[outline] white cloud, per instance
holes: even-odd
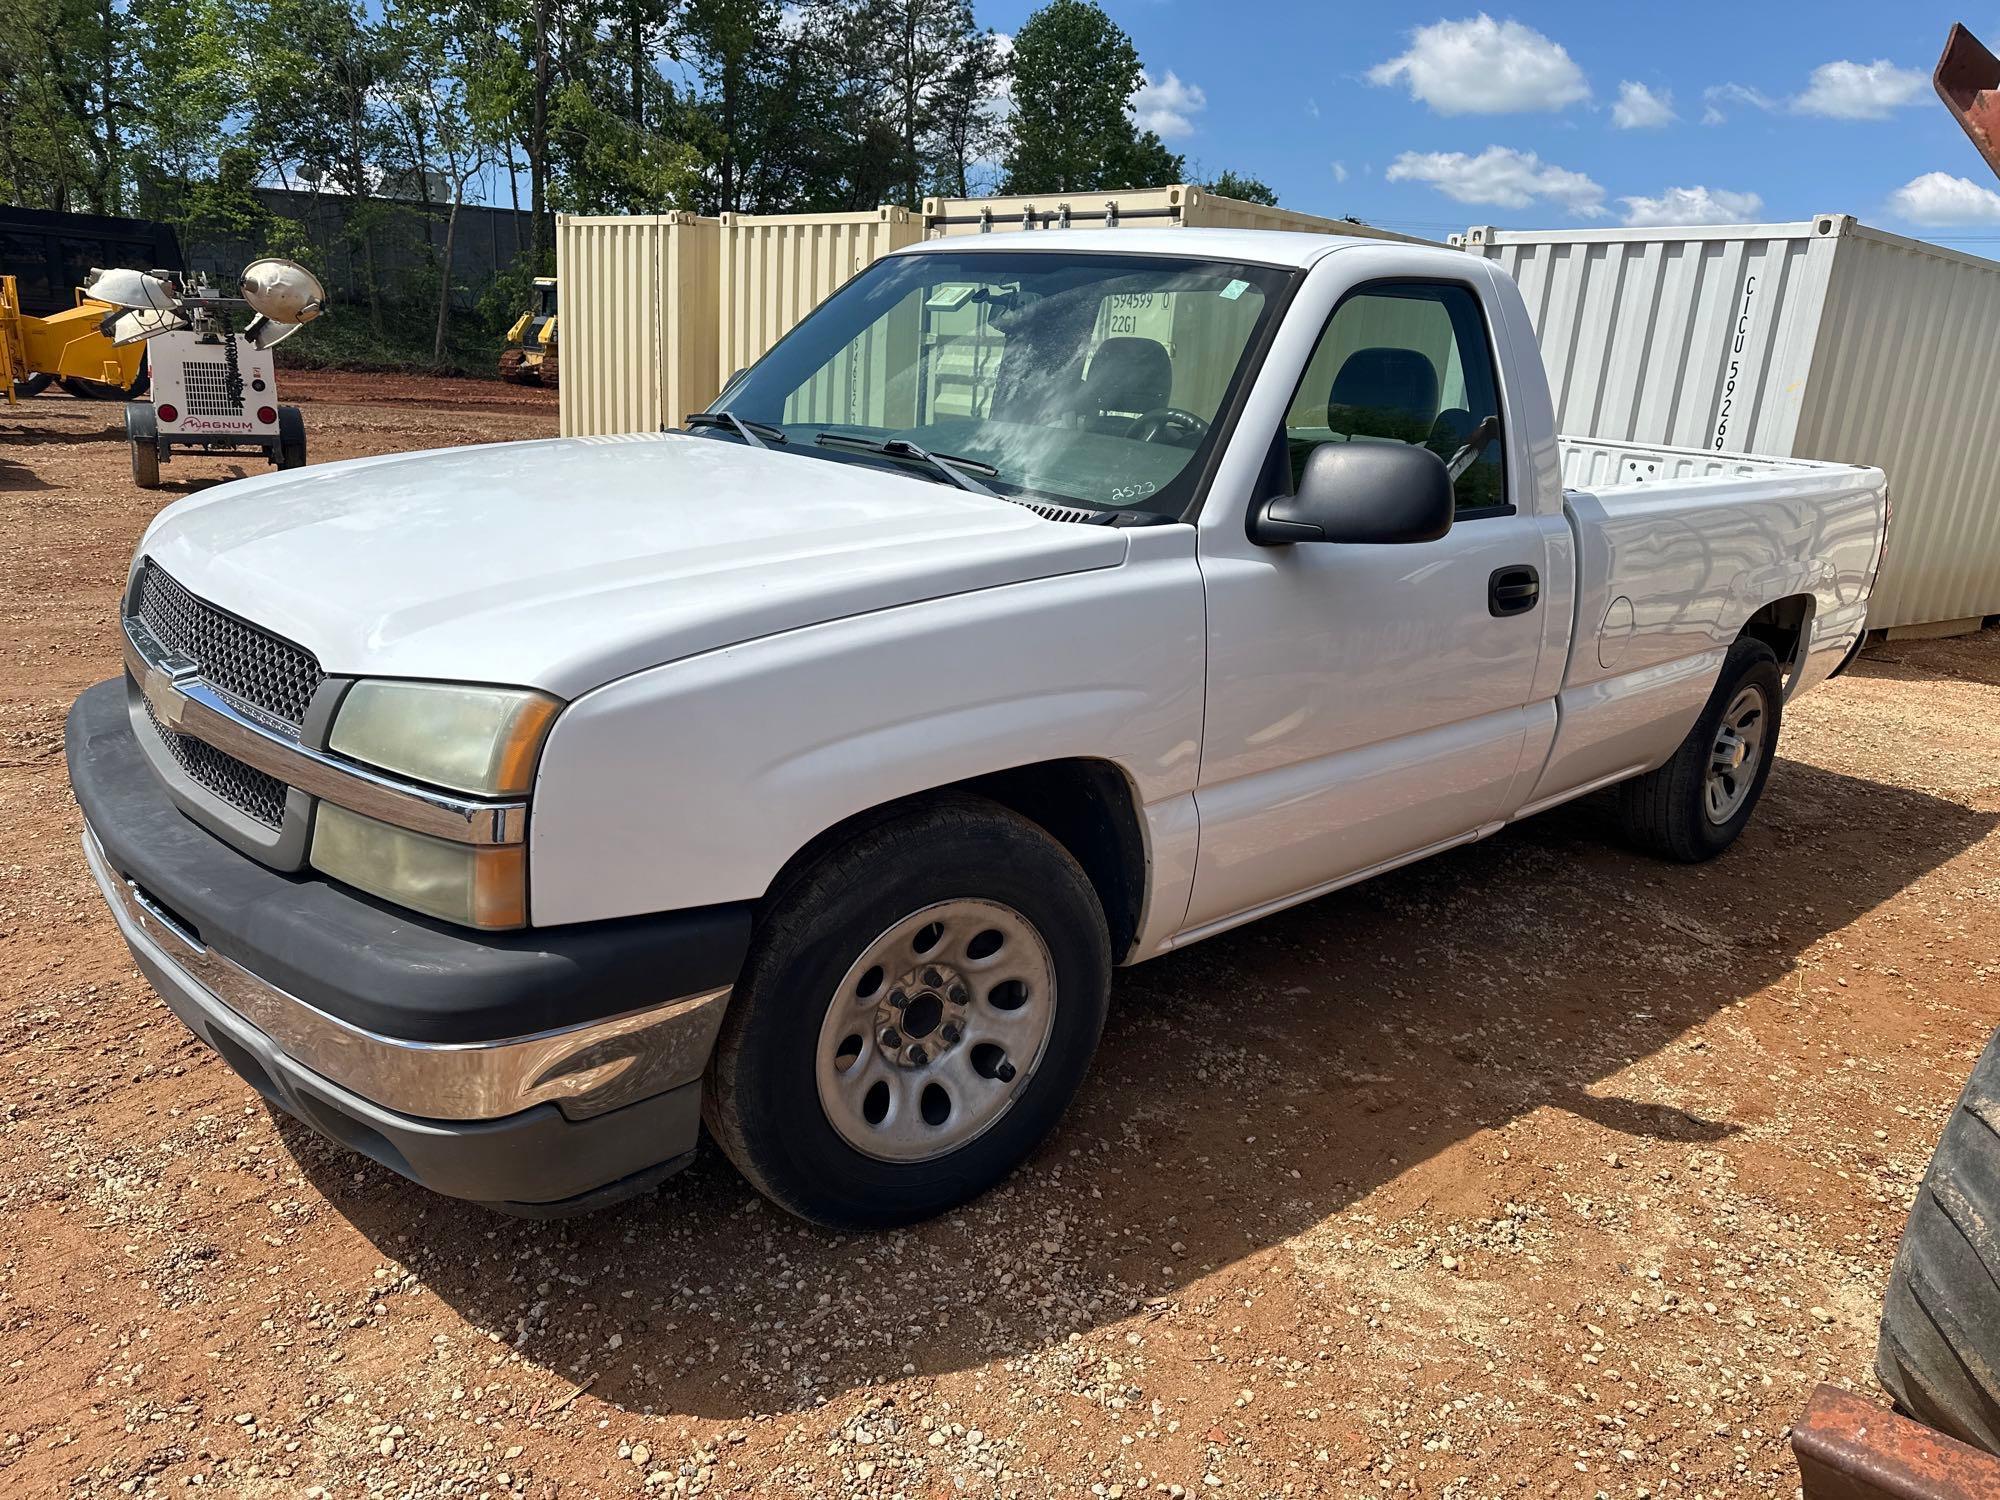
[[[1199,86],[1183,82],[1173,70],[1169,70],[1157,81],[1149,74],[1142,74],[1142,83],[1130,102],[1138,129],[1155,131],[1164,141],[1191,135],[1195,129],[1193,116],[1206,108],[1205,93]]]
[[[1826,63],[1814,69],[1803,92],[1781,100],[1752,87],[1730,81],[1704,90],[1706,107],[1703,124],[1721,124],[1727,117],[1724,105],[1741,105],[1772,113],[1783,108],[1795,113],[1850,120],[1886,119],[1894,110],[1911,103],[1927,88],[1928,76],[1917,70],[1901,68],[1882,58],[1866,64],[1843,60]]]
[[[1612,124],[1619,129],[1642,129],[1663,127],[1677,118],[1672,106],[1671,91],[1654,92],[1645,84],[1632,81],[1620,81],[1618,102],[1612,108]]]
[[[1555,111],[1590,98],[1590,88],[1581,70],[1558,42],[1514,20],[1496,22],[1483,12],[1475,18],[1434,23],[1414,30],[1408,51],[1369,70],[1368,81],[1379,86],[1406,82],[1411,96],[1444,115]]]
[[[1542,162],[1535,154],[1491,145],[1475,157],[1459,152],[1401,153],[1386,171],[1387,180],[1425,182],[1459,202],[1523,210],[1538,201],[1548,201],[1574,215],[1589,217],[1603,213],[1604,189],[1587,175]]]
[[[1891,195],[1888,205],[1893,213],[1915,223],[1935,226],[2000,222],[2000,193],[1964,178],[1935,171],[1915,178]]]
[[[1669,188],[1657,197],[1629,196],[1620,200],[1626,207],[1624,223],[1634,227],[1741,223],[1753,221],[1764,205],[1760,195],[1694,186]]]
[[[1814,70],[1804,91],[1790,102],[1795,112],[1842,119],[1884,119],[1895,109],[1912,102],[1930,80],[1923,72],[1895,66],[1884,58],[1865,64],[1842,60],[1824,64]]]
[[[1703,125],[1719,125],[1725,123],[1728,117],[1723,105],[1742,105],[1768,112],[1781,108],[1780,101],[1752,87],[1732,82],[1706,88],[1703,95],[1706,107],[1702,119]]]
[[[1349,178],[1349,171],[1343,162],[1336,160],[1331,163],[1332,172],[1336,183],[1345,183]]]

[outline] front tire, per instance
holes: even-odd
[[[779,888],[764,915],[726,1017],[704,1087],[704,1118],[714,1138],[751,1183],[781,1206],[809,1220],[838,1227],[885,1227],[925,1219],[980,1194],[1006,1175],[1051,1131],[1086,1074],[1106,1014],[1111,964],[1109,936],[1095,892],[1077,862],[1039,827],[987,798],[951,795],[888,818],[823,854]]]
[[[1654,771],[1625,783],[1621,789],[1621,820],[1628,836],[1640,849],[1689,864],[1714,858],[1734,843],[1751,817],[1769,775],[1781,727],[1783,684],[1775,655],[1767,643],[1743,636],[1730,647],[1716,685],[1701,715],[1670,761]]]

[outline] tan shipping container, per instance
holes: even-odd
[[[700,409],[717,391],[720,220],[685,213],[607,217],[559,216],[557,223],[557,275],[561,302],[559,410],[560,432],[566,436],[659,430]]]
[[[801,319],[854,274],[883,255],[920,239],[921,223],[908,209],[884,206],[868,214],[849,213],[779,216],[722,215],[721,347],[717,386],[735,371],[749,367]]]

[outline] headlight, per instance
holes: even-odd
[[[554,698],[528,690],[391,680],[364,680],[355,684],[342,699],[329,741],[330,749],[353,759],[428,783],[477,796],[522,796],[530,791],[541,744],[561,705]]]
[[[520,798],[530,793],[543,741],[561,706],[556,699],[531,690],[394,680],[363,680],[353,685],[341,701],[328,742],[331,751],[371,767],[475,797]],[[464,925],[488,929],[524,926],[527,918],[525,845],[477,846],[436,838],[322,800],[316,816],[309,860],[314,869],[390,901]]]
[[[471,846],[420,834],[323,802],[317,809],[310,858],[314,869],[398,904],[473,928],[512,928],[526,924],[525,845]]]

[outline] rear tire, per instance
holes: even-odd
[[[1711,859],[1733,844],[1750,819],[1770,773],[1781,726],[1783,685],[1775,654],[1763,641],[1743,636],[1730,647],[1717,682],[1698,720],[1668,763],[1620,787],[1620,816],[1626,835],[1638,847],[1662,857],[1690,863]]]
[[[763,913],[705,1080],[702,1105],[708,1129],[746,1178],[779,1205],[809,1220],[838,1227],[882,1227],[922,1220],[976,1196],[1005,1176],[1051,1131],[1083,1080],[1104,1022],[1111,965],[1109,937],[1095,893],[1079,864],[1037,825],[984,798],[954,794],[891,816],[829,850],[784,883]]]
[[[1878,1376],[1900,1409],[1932,1427],[1991,1452],[2000,1453],[2000,1033],[1990,1040],[1953,1112],[1918,1193],[1900,1245],[1885,1298],[1876,1365]]]

